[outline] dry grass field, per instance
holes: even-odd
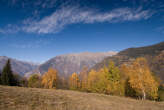
[[[92,93],[86,93],[73,91],[67,90],[56,90],[44,89],[30,88],[16,87],[0,86],[0,110],[164,110],[164,102],[145,101],[137,100],[129,98],[114,96]]]

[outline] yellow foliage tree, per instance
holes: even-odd
[[[113,61],[111,61],[110,60],[109,65],[108,67],[104,66],[104,70],[106,78],[108,82],[106,93],[108,94],[117,95],[123,95],[123,89],[122,91],[123,87],[120,82],[120,72],[118,67],[116,66],[115,65]]]
[[[74,73],[70,76],[69,81],[69,88],[73,90],[75,90],[79,89],[80,85],[79,78],[77,74],[78,73]]]
[[[57,86],[57,70],[52,68],[50,68],[49,67],[48,72],[45,73],[42,77],[42,84],[44,88],[50,88],[50,89],[58,87]]]
[[[99,82],[99,77],[98,72],[92,69],[89,73],[88,78],[88,90],[92,92],[98,92],[97,85],[98,80]]]
[[[79,75],[80,80],[80,84],[81,90],[86,91],[87,89],[88,75],[88,68],[86,66],[84,67],[83,68]]]
[[[142,95],[142,99],[146,99],[147,95],[149,98],[156,99],[157,97],[158,87],[158,83],[157,83],[152,75],[148,65],[146,59],[141,57],[142,58],[137,58],[129,68],[128,70],[129,76],[129,80],[130,86],[134,89],[140,94]]]
[[[96,87],[97,92],[102,93],[103,93],[107,94],[108,92],[107,87],[108,89],[109,84],[109,80],[107,78],[107,73],[105,72],[105,68],[101,68],[98,72],[97,70],[97,75],[96,76],[98,77],[96,83],[95,81]]]
[[[120,90],[124,87],[121,87],[120,81],[119,70],[116,66],[115,68],[114,62],[110,62],[109,67],[109,68],[105,66],[98,71],[93,70],[93,69],[89,72],[88,79],[88,90],[92,92],[96,92],[109,94],[122,95],[122,90]]]
[[[125,96],[136,97],[136,95],[137,95],[135,90],[130,86],[129,79],[129,73],[128,75],[129,69],[129,65],[127,64],[122,64],[120,67],[120,79],[121,77],[120,82],[123,87],[123,93]]]

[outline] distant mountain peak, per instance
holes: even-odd
[[[105,57],[115,55],[117,54],[117,52],[113,52],[113,51],[111,52],[86,52],[76,53],[72,53],[68,54],[60,55],[57,56],[52,58],[46,62],[40,65],[36,70],[32,72],[29,72],[25,75],[27,76],[32,73],[40,73],[42,74],[47,71],[49,67],[52,67],[58,70],[60,74],[61,75],[66,76],[66,77],[73,73],[74,72],[75,72],[79,73],[85,65],[86,66],[89,68],[93,67],[95,64],[103,60]]]
[[[12,69],[14,73],[17,73],[23,76],[24,76],[24,74],[30,71],[31,71],[37,67],[38,65],[33,64],[28,62],[22,61],[16,59],[10,58],[6,56],[0,56],[0,70],[1,72],[3,68],[6,63],[7,60],[10,59]]]
[[[116,55],[117,53],[118,52],[110,51],[108,52],[84,52],[76,53],[72,53],[60,55],[58,56],[93,56],[98,55],[96,56],[100,55],[99,56],[103,55],[107,56]]]

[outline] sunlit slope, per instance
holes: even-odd
[[[164,108],[164,102],[144,101],[127,98],[115,96],[103,95],[104,94],[86,93],[73,91],[67,90],[60,90],[40,89],[25,88],[19,87],[14,87],[0,86],[0,110],[163,110]]]

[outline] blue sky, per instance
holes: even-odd
[[[76,53],[90,51],[88,52],[92,52],[119,51],[131,47],[136,47],[149,45],[157,43],[164,41],[164,0],[0,0],[0,55],[15,58],[21,60],[30,61],[34,62],[41,63],[57,55],[69,53]]]

